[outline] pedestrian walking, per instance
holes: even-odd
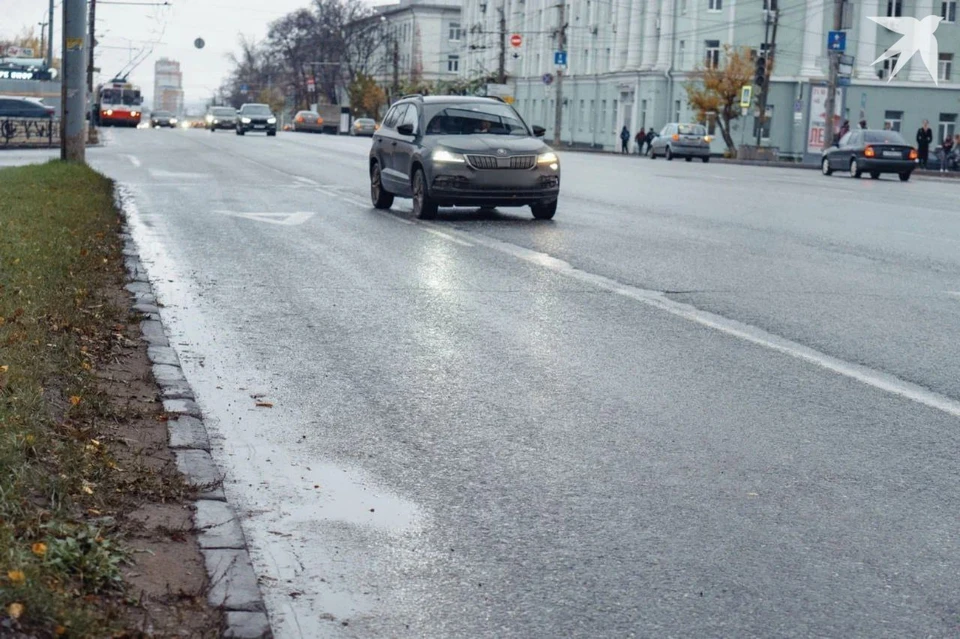
[[[859,121],[859,128],[863,130],[865,130],[869,127],[867,127],[867,122],[864,118]]]
[[[849,120],[844,120],[839,131],[837,138],[835,142],[835,146],[839,146],[839,140],[843,138],[850,130],[850,125]]]
[[[647,151],[648,155],[652,150],[652,144],[653,140],[658,136],[652,127],[647,131],[646,139]]]
[[[627,154],[630,137],[630,133],[628,128],[625,124],[620,132],[621,146],[621,150],[622,154]]]
[[[948,134],[942,142],[938,152],[938,157],[940,165],[940,172],[943,173],[947,172],[952,156],[954,141]]]
[[[930,128],[928,120],[924,119],[921,127],[917,132],[916,139],[918,146],[919,164],[920,168],[926,169],[930,145],[933,139],[933,133]]]
[[[635,142],[637,146],[637,151],[638,155],[642,155],[643,149],[645,142],[646,138],[646,134],[644,128],[641,128],[638,132],[635,137]]]

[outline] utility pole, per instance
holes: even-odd
[[[87,90],[89,94],[93,93],[94,58],[95,38],[95,24],[96,0],[89,0],[89,37],[88,42],[89,50],[87,70]]]
[[[836,108],[836,98],[839,69],[839,53],[832,51],[828,51],[829,59],[829,69],[828,92],[826,100],[825,129],[824,148],[828,148],[833,145],[835,136],[834,123]],[[844,0],[834,0],[834,6],[833,29],[839,31],[843,26],[843,18]]]
[[[54,0],[49,0],[49,10],[47,24],[48,33],[47,42],[47,62],[48,68],[52,67],[54,60],[54,42],[53,44],[54,36]]]
[[[506,72],[505,68],[506,60],[506,23],[504,7],[502,5],[498,8],[499,18],[499,36],[498,47],[499,51],[498,60],[498,84],[506,84]]]
[[[63,47],[61,77],[62,90],[61,97],[61,160],[84,163],[85,159],[85,129],[86,95],[84,80],[85,63],[86,15],[86,0],[63,0]]]
[[[770,24],[769,13],[773,13],[773,30],[771,39],[767,42],[765,29],[765,57],[764,82],[761,88],[761,93],[759,107],[759,124],[756,139],[756,147],[760,147],[764,127],[766,120],[766,108],[768,99],[770,79],[773,69],[776,44],[778,21],[779,23],[779,11],[774,0],[773,7],[769,12],[766,12],[764,17],[767,31]]]
[[[392,58],[393,71],[392,86],[392,92],[395,100],[398,96],[399,90],[399,48],[395,28],[392,34],[392,43],[393,47]]]
[[[553,146],[558,147],[561,143],[562,118],[563,98],[562,86],[563,76],[563,67],[558,67],[556,73],[555,117]],[[557,50],[562,52],[565,51],[566,39],[565,4],[566,0],[561,0],[557,7],[559,12]]]

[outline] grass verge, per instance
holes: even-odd
[[[129,313],[115,302],[123,280],[118,231],[119,219],[113,203],[111,182],[85,166],[55,163],[0,170],[0,635],[23,633],[30,636],[110,637],[125,625],[122,565],[130,559],[120,543],[121,532],[111,514],[121,511],[124,500],[135,500],[139,490],[156,491],[164,479],[152,479],[147,470],[120,466],[97,434],[124,417],[103,390],[96,372],[115,357]]]

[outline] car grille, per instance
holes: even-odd
[[[536,164],[536,156],[531,155],[527,156],[520,156],[502,157],[482,155],[467,155],[467,160],[473,168],[480,169],[516,169],[525,170],[532,169]]]

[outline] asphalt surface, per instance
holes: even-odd
[[[405,200],[390,213],[374,212],[367,201],[366,140],[286,133],[274,138],[194,131],[117,130],[90,160],[129,189],[138,209],[135,228],[188,375],[214,434],[228,497],[239,509],[278,637],[960,637],[960,471],[960,213],[955,182],[831,179],[813,172],[564,153],[560,209],[554,222],[535,222],[527,210],[443,211],[434,224],[412,220]]]

